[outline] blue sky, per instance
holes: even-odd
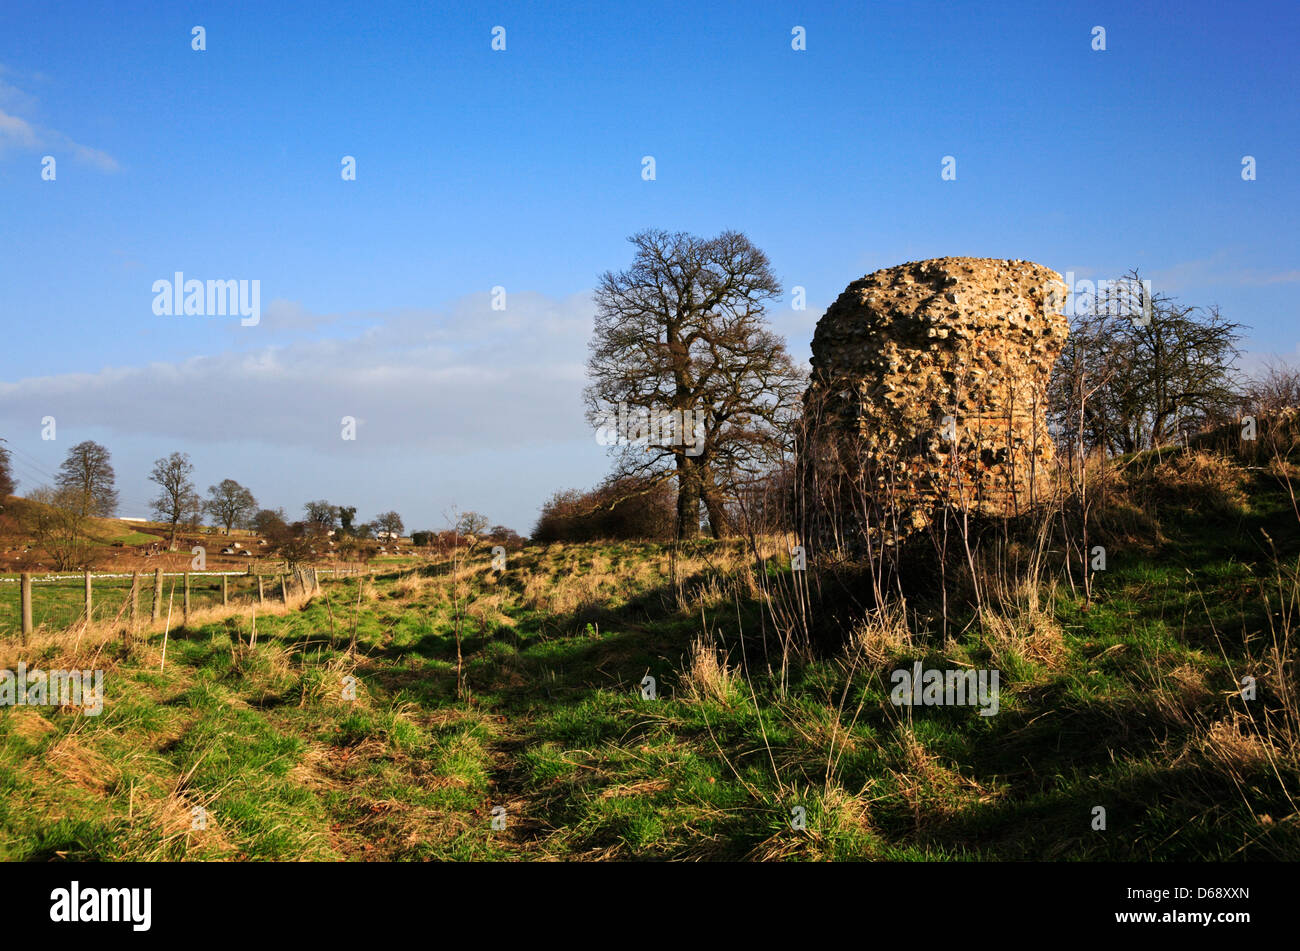
[[[145,514],[152,460],[177,449],[192,454],[200,488],[230,476],[295,514],[312,497],[358,506],[361,518],[395,507],[412,527],[442,527],[451,508],[476,509],[525,533],[553,490],[597,483],[609,462],[582,420],[580,398],[595,277],[631,263],[626,236],[648,226],[710,234],[737,228],[766,250],[786,287],[807,287],[808,310],[777,304],[770,321],[803,360],[818,316],[849,282],[876,268],[942,255],[1025,258],[1080,277],[1116,277],[1135,265],[1160,290],[1251,325],[1250,358],[1298,356],[1300,11],[1295,4],[987,4],[651,3],[343,4],[3,4],[0,25],[0,433],[18,453],[20,490],[33,488],[77,440],[96,438],[114,451],[125,515]],[[262,321],[154,315],[152,284],[179,271],[191,278],[260,280]],[[356,441],[339,438],[343,415],[360,420]],[[942,156],[957,158],[957,180],[940,180]],[[357,180],[341,180],[342,156],[356,157]],[[507,289],[506,311],[488,306],[493,286]],[[57,419],[57,439],[41,440],[41,417]],[[193,26],[206,28],[206,51],[190,49]],[[807,50],[791,50],[793,26],[806,28]],[[1257,180],[1242,181],[1244,155],[1256,157]],[[41,180],[43,156],[56,157],[56,180]],[[490,49],[495,25],[506,27],[506,51]],[[641,179],[642,156],[655,156],[656,180]],[[1091,49],[1096,25],[1106,28],[1106,51]]]

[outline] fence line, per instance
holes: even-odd
[[[273,572],[251,571],[165,571],[161,568],[123,573],[99,573],[86,572],[73,575],[47,575],[38,577],[26,571],[16,578],[0,578],[0,582],[13,582],[19,585],[19,613],[22,640],[25,645],[34,631],[33,616],[33,587],[38,584],[55,584],[59,582],[84,582],[84,607],[79,616],[88,623],[94,620],[94,580],[130,579],[131,583],[117,618],[129,609],[129,626],[134,631],[140,615],[138,601],[145,580],[152,579],[152,621],[159,621],[164,578],[183,579],[182,603],[183,623],[188,623],[191,610],[191,578],[220,578],[220,586],[200,589],[220,591],[219,600],[222,607],[231,605],[230,577],[256,579],[256,591],[248,593],[256,599],[254,603],[266,603],[265,578],[278,579],[281,602],[288,603],[290,584],[304,594],[320,591],[320,575],[332,575],[342,577],[371,577],[380,572],[379,568],[358,565],[354,567],[326,568],[289,567]],[[108,586],[114,590],[121,591],[121,586]]]
[[[187,575],[194,577],[272,577],[291,572],[286,570],[269,572],[235,571],[218,572],[214,571],[162,571],[162,577],[180,577]],[[48,575],[40,576],[32,575],[31,579],[32,583],[42,583],[58,581],[82,581],[85,577],[84,572],[73,575]],[[379,569],[369,568],[364,571],[348,569],[316,569],[318,574],[343,574],[349,576],[355,576],[363,574],[374,575]],[[91,573],[92,579],[129,579],[133,577],[133,573]],[[22,581],[20,572],[18,577],[0,577],[0,583],[18,583]],[[139,574],[152,576],[156,572],[143,570]]]

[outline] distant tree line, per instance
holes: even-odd
[[[180,534],[197,532],[205,519],[228,535],[238,530],[252,531],[268,542],[269,549],[292,563],[308,561],[328,547],[344,558],[369,559],[382,545],[396,543],[407,532],[401,514],[392,510],[379,513],[371,522],[357,522],[357,506],[333,504],[322,498],[305,502],[302,519],[291,520],[283,508],[262,508],[251,490],[230,477],[208,486],[206,495],[201,495],[193,479],[195,466],[186,452],[175,452],[155,460],[148,478],[157,488],[148,506],[152,517],[166,528],[167,547],[176,551]],[[28,493],[21,508],[23,528],[49,554],[58,570],[85,567],[99,539],[93,520],[116,516],[119,498],[109,449],[93,441],[85,441],[69,449],[51,484],[39,486]],[[461,514],[451,534],[460,538],[478,536],[513,545],[523,544],[523,538],[504,526],[489,527],[488,519],[477,512]],[[14,507],[10,501],[17,488],[10,449],[0,437],[0,517]]]
[[[523,547],[528,540],[513,530],[503,525],[492,525],[488,517],[474,510],[455,514],[448,519],[452,528],[441,530],[426,529],[412,532],[411,541],[414,546],[444,554],[463,547],[476,547],[483,544],[503,546],[509,550],[516,550]]]

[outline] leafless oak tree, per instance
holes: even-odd
[[[204,504],[205,510],[223,526],[227,535],[236,526],[242,527],[248,525],[259,507],[251,491],[233,479],[225,479],[216,485],[210,486],[208,490],[209,498]]]
[[[202,502],[190,477],[193,471],[193,466],[187,453],[173,452],[169,456],[156,460],[149,479],[160,486],[160,494],[151,502],[154,515],[170,525],[169,548],[175,550],[178,525],[189,523],[196,518],[202,507]]]
[[[779,337],[766,329],[765,304],[782,293],[765,254],[744,235],[729,230],[712,239],[651,229],[629,238],[637,253],[629,270],[601,275],[595,297],[597,309],[588,362],[587,419],[604,434],[601,441],[618,451],[617,475],[677,480],[677,537],[698,535],[700,501],[706,508],[712,533],[720,537],[728,532],[727,501],[741,485],[762,475],[774,449],[788,439],[789,420],[797,411],[803,381]]]
[[[88,440],[80,443],[70,449],[59,469],[56,479],[56,486],[63,494],[65,500],[74,505],[82,516],[109,517],[115,513],[118,505],[118,494],[115,487],[115,477],[109,450],[101,444]]]

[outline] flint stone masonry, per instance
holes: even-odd
[[[805,400],[811,466],[804,468],[810,498],[845,476],[892,513],[886,518],[905,534],[926,527],[937,504],[988,515],[1011,516],[1045,498],[1054,452],[1044,417],[1048,379],[1068,333],[1068,319],[1060,312],[1067,296],[1060,274],[1028,261],[948,257],[909,263],[877,271],[849,285],[818,322],[812,344],[812,378]]]

